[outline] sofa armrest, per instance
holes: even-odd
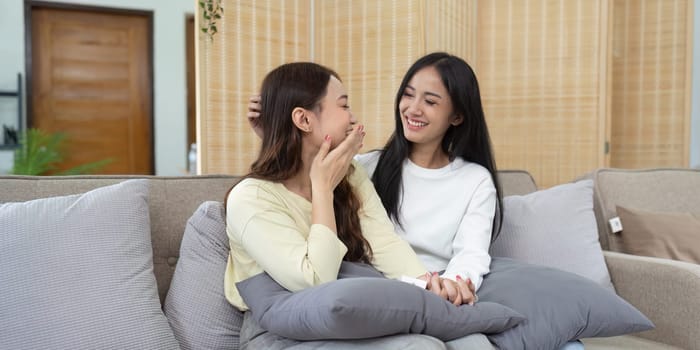
[[[656,329],[640,333],[635,335],[663,343],[687,349],[700,349],[700,335],[697,328],[700,322],[700,265],[666,259],[638,256],[608,251],[604,251],[604,255],[613,284],[618,294],[645,314],[656,325]]]

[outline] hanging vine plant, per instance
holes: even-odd
[[[211,40],[213,40],[213,36],[218,32],[217,21],[221,19],[224,10],[222,6],[222,0],[200,0],[199,5],[202,17],[200,29]]]

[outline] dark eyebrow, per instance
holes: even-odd
[[[442,95],[441,97],[439,94],[431,92],[425,92],[425,95],[428,95],[433,96],[437,98],[442,99]],[[406,85],[406,88],[414,91],[417,90],[413,87],[409,85]]]

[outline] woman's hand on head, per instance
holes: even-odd
[[[363,125],[355,125],[352,132],[336,147],[331,150],[332,141],[327,134],[319,150],[312,163],[309,175],[312,183],[312,190],[324,190],[333,191],[335,188],[346,175],[353,158],[358,152],[362,146],[363,140],[365,134]]]
[[[259,123],[259,119],[262,108],[261,101],[261,95],[250,96],[248,107],[247,118],[249,123],[251,127],[258,137],[263,138],[263,132],[261,127]]]

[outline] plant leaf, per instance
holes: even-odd
[[[20,146],[15,152],[13,167],[11,173],[17,175],[46,175],[56,170],[64,158],[66,135],[62,133],[50,133],[37,129],[32,128],[26,130],[20,134]],[[64,171],[64,173],[69,171],[73,174],[95,171],[112,161],[108,159],[100,161],[81,165],[75,168]]]
[[[115,160],[111,158],[105,159],[93,162],[82,164],[66,170],[57,173],[54,175],[71,175],[88,174],[92,174],[98,171],[105,166],[113,162]]]

